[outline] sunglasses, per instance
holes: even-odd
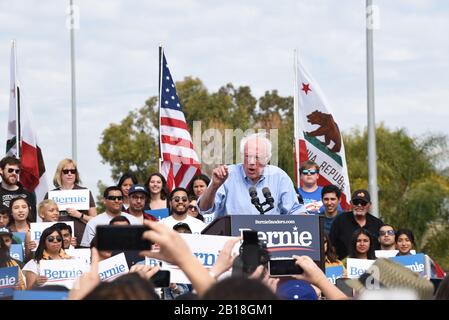
[[[121,201],[123,200],[123,196],[107,196],[106,199],[109,200],[114,201],[118,200]]]
[[[380,236],[391,235],[395,235],[395,231],[393,230],[389,230],[385,231],[380,231],[379,234]]]
[[[62,172],[67,175],[67,174],[72,173],[70,174],[75,174],[77,173],[77,169],[63,169]]]
[[[310,170],[302,170],[301,173],[305,175],[312,174],[310,175],[318,174],[318,170],[312,170],[308,169]]]
[[[177,196],[171,199],[174,201],[177,202],[183,201],[181,202],[187,202],[188,200],[188,198],[186,197],[181,197]]]
[[[356,206],[361,205],[361,206],[365,206],[369,203],[363,200],[355,199],[356,200],[352,200],[352,204]]]
[[[188,206],[188,210],[194,211],[198,211],[196,206],[190,205]]]
[[[63,239],[59,236],[53,237],[55,236],[48,236],[46,240],[50,242],[54,242],[56,240],[57,242],[61,242],[62,240]]]
[[[20,173],[20,169],[18,169],[8,168],[8,173],[13,173],[14,171],[17,175],[18,174]]]

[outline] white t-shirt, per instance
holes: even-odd
[[[192,232],[192,234],[200,234],[205,227],[207,225],[200,220],[189,215],[185,215],[187,216],[182,220],[177,220],[172,217],[174,216],[169,216],[161,220],[160,222],[166,225],[170,228],[172,229],[177,223],[186,223],[190,228]]]
[[[109,223],[115,216],[111,216],[106,213],[102,213],[88,221],[80,245],[83,247],[89,248],[92,240],[95,236],[96,232],[96,227],[99,225],[108,225]],[[143,223],[133,216],[127,213],[121,212],[120,215],[125,217],[129,220],[132,225],[138,225]]]
[[[24,266],[22,270],[24,275],[26,270],[36,274],[37,275],[39,275],[39,264],[35,261],[37,260],[32,259],[31,260],[27,262]]]

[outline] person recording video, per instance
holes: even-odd
[[[240,151],[244,158],[243,163],[228,166],[222,165],[213,170],[211,182],[198,201],[198,205],[203,215],[213,213],[217,216],[233,214],[268,214],[272,215],[279,214],[297,214],[306,213],[304,206],[299,204],[294,186],[288,175],[278,167],[268,164],[271,158],[271,142],[262,134],[252,134],[242,139],[240,145]],[[273,207],[264,213],[262,203],[267,197],[267,189],[271,194]],[[256,188],[257,195],[252,189],[250,197],[249,188]]]

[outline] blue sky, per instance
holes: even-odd
[[[342,130],[366,126],[365,1],[347,0],[337,2],[329,0],[245,1],[230,0],[225,2],[185,0],[162,1],[74,0],[80,11],[80,27],[76,32],[77,93],[78,105],[78,164],[84,184],[96,194],[96,183],[99,179],[112,184],[109,166],[102,164],[97,150],[102,131],[112,122],[118,123],[129,111],[142,106],[147,97],[157,95],[158,67],[158,44],[163,43],[173,77],[178,81],[189,75],[201,78],[211,91],[229,82],[235,85],[249,85],[257,97],[267,90],[278,89],[281,95],[293,95],[293,48],[299,48],[303,63],[320,85],[331,105]],[[449,43],[447,35],[449,28],[449,5],[447,1],[429,0],[373,0],[379,9],[380,27],[374,34],[376,122],[382,121],[390,128],[404,127],[415,137],[429,132],[449,134]],[[0,0],[0,109],[0,141],[5,141],[9,99],[9,71],[10,39],[16,39],[18,44],[18,67],[24,95],[23,101],[30,110],[43,152],[49,179],[53,176],[57,163],[63,158],[71,156],[70,63],[69,31],[65,26],[68,1],[33,0],[17,1]]]

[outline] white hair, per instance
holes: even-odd
[[[268,162],[271,158],[272,154],[272,145],[270,140],[266,137],[266,133],[254,133],[249,135],[242,138],[240,142],[240,152],[243,156],[244,152],[244,148],[246,144],[248,141],[257,140],[262,141],[266,144],[267,148],[267,152]]]

